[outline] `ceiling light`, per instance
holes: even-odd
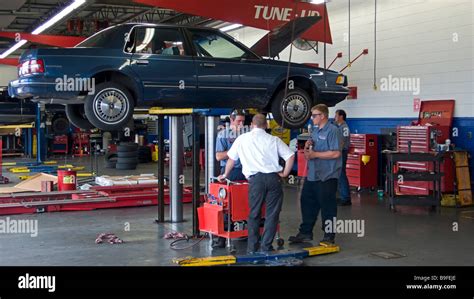
[[[35,35],[39,34],[52,26],[62,19],[67,15],[82,5],[87,1],[85,0],[74,0],[73,2],[62,10],[47,21],[34,30],[31,34]],[[9,49],[3,52],[0,56],[1,59],[5,58],[28,42],[25,40],[21,40],[18,42]]]
[[[39,34],[53,25],[62,19],[67,15],[82,5],[87,1],[85,0],[75,0],[74,2],[69,5],[50,19],[46,22],[44,23],[33,31],[32,34],[36,35]]]
[[[322,4],[326,2],[326,0],[310,0],[310,3],[315,4]]]
[[[5,58],[15,51],[21,47],[28,42],[25,40],[21,40],[18,42],[10,48],[8,49],[0,55],[0,59],[4,59]]]
[[[237,29],[243,26],[244,25],[238,24],[231,24],[233,25],[226,26],[222,28],[220,28],[220,31],[225,32],[226,32]]]

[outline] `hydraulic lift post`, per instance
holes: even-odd
[[[157,122],[157,128],[158,150],[158,175],[157,173],[158,181],[158,217],[157,222],[162,223],[165,221],[164,210],[164,203],[165,205],[164,196],[164,160],[165,156],[164,141],[164,115],[158,115]]]
[[[170,163],[169,161],[170,169],[169,181],[170,189],[170,210],[171,222],[175,223],[183,221],[183,205],[182,201],[184,180],[183,173],[183,159],[184,155],[183,140],[183,120],[182,116],[170,116],[170,156]]]
[[[193,237],[200,237],[200,233],[198,223],[197,209],[199,205],[200,195],[200,167],[199,163],[200,147],[200,131],[199,124],[200,116],[196,114],[192,114],[192,132],[193,136],[192,155],[192,161],[193,163],[192,168],[193,182],[192,180],[193,203]]]
[[[205,143],[205,176],[206,182],[205,186],[206,190],[206,193],[209,193],[208,186],[210,179],[216,176],[219,172],[217,165],[217,162],[215,156],[215,151],[216,145],[215,143],[217,135],[217,128],[219,120],[219,117],[210,115],[212,116],[206,116],[206,120]]]
[[[36,125],[37,142],[37,146],[36,150],[37,154],[37,163],[40,164],[45,160],[46,152],[45,152],[44,148],[46,144],[45,134],[44,129],[45,131],[45,125],[43,121],[43,117],[44,105],[45,104],[37,103],[36,116],[36,122],[35,127]]]

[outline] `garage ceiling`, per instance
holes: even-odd
[[[87,0],[87,3],[51,28],[44,32],[44,34],[55,34],[88,37],[101,29],[96,25],[100,22],[109,26],[122,23],[131,22],[163,23],[178,24],[184,24],[206,26],[222,26],[223,22],[217,21],[211,19],[189,15],[180,13],[172,10],[155,8],[138,4],[128,0]],[[65,6],[71,3],[71,0],[66,1],[44,0],[0,0],[0,30],[4,31],[25,32],[31,32],[50,17],[59,11]],[[68,30],[67,20],[81,20],[84,26],[82,31],[75,30]],[[11,47],[15,42],[8,39],[0,38],[0,53]],[[28,44],[23,47],[27,48]],[[15,54],[19,54],[18,50]]]

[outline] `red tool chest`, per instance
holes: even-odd
[[[418,120],[414,122],[412,126],[399,126],[397,129],[397,150],[400,152],[408,152],[408,142],[411,141],[411,152],[417,152],[426,153],[435,151],[437,144],[445,144],[446,140],[450,139],[452,128],[455,100],[438,100],[436,101],[422,101]],[[428,182],[419,181],[415,182],[395,183],[396,193],[410,195],[428,195],[434,187],[432,182]],[[442,192],[454,192],[454,165],[453,160],[449,152],[445,154],[444,161],[441,165],[441,170],[444,174],[442,181],[441,188]],[[413,162],[397,162],[398,169],[405,169],[409,171],[433,171],[431,163]]]
[[[67,154],[68,152],[68,136],[66,135],[57,135],[59,136],[54,136],[53,147],[52,152],[54,153],[58,153]]]
[[[350,145],[346,167],[346,172],[350,185],[359,188],[374,188],[377,186],[378,174],[378,138],[376,134],[350,134]]]

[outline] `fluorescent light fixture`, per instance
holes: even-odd
[[[62,10],[47,21],[34,30],[31,34],[35,35],[39,34],[52,26],[62,19],[67,15],[85,3],[86,3],[86,0],[74,0],[73,2]],[[18,42],[9,49],[3,52],[0,56],[2,60],[28,42],[25,40],[21,40]]]
[[[46,22],[44,23],[33,31],[32,34],[36,35],[39,34],[53,25],[62,19],[67,15],[82,5],[87,1],[85,0],[75,0],[75,1],[66,7],[61,11]]]
[[[243,26],[244,25],[238,24],[231,24],[233,25],[226,26],[222,28],[220,28],[220,31],[225,32],[237,29]]]
[[[21,47],[28,42],[26,41],[28,40],[21,40],[18,42],[10,48],[5,51],[0,55],[0,59],[4,59],[5,58],[15,51]]]
[[[315,4],[322,4],[326,2],[326,0],[311,0],[310,3]]]

